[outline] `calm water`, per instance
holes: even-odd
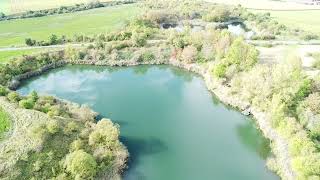
[[[121,140],[128,148],[131,155],[128,169],[123,176],[125,180],[228,180],[271,180],[279,178],[265,168],[265,159],[269,152],[268,143],[255,128],[252,120],[218,102],[207,90],[203,80],[194,74],[168,66],[146,66],[123,68],[113,68],[86,66],[69,66],[54,70],[47,74],[26,81],[18,91],[25,95],[34,89],[43,94],[50,94],[79,103],[87,104],[102,115],[111,119],[121,125]]]

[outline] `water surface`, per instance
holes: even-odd
[[[104,117],[110,118],[121,126],[121,140],[128,148],[131,156],[128,169],[124,175],[124,180],[261,180],[280,179],[265,168],[265,160],[269,153],[269,147],[268,142],[255,127],[253,120],[248,118],[218,102],[206,88],[203,79],[196,75],[176,68],[165,66],[143,66],[122,68],[118,67],[68,66],[50,72],[41,76],[26,81],[18,91],[25,94],[35,90],[43,94],[50,94],[79,103],[87,104]]]

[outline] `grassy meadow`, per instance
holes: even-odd
[[[211,2],[221,4],[237,5],[241,4],[240,5],[246,8],[253,9],[258,9],[263,10],[261,9],[274,10],[292,10],[311,9],[315,9],[315,8],[320,10],[320,8],[319,6],[315,6],[305,5],[301,3],[296,3],[292,1],[292,2],[276,0],[206,0],[204,1]]]
[[[310,32],[316,33],[316,34],[320,35],[320,10],[297,11],[271,11],[253,10],[253,12],[270,12],[272,17],[274,18],[281,23],[282,23],[290,27],[296,28],[300,28]]]
[[[101,8],[94,9],[86,11],[57,15],[35,18],[22,19],[6,21],[0,21],[0,47],[5,47],[15,45],[24,45],[25,38],[32,38],[38,40],[47,40],[51,34],[62,35],[66,35],[67,37],[71,37],[75,34],[92,34],[109,32],[118,28],[120,28],[124,25],[126,21],[135,16],[138,12],[138,7],[134,4],[129,5],[125,5]]]
[[[81,3],[88,3],[93,1],[91,0],[43,0],[1,0],[0,3],[0,12],[3,12],[7,14],[19,13],[24,12],[30,10],[38,10],[56,8],[62,6],[68,6]],[[100,0],[100,2],[105,2],[110,1],[112,0]]]

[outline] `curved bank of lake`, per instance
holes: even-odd
[[[264,139],[259,131],[255,128],[254,121],[238,112],[223,105],[208,91],[202,78],[192,73],[174,67],[164,66],[106,67],[86,66],[74,65],[53,70],[39,77],[30,79],[21,84],[19,92],[26,94],[34,90],[42,93],[49,94],[78,103],[87,104],[103,116],[110,118],[121,126],[122,141],[128,148],[131,156],[128,169],[124,175],[124,180],[162,180],[166,179],[185,180],[192,180],[196,179],[207,180],[216,179],[271,180],[280,178],[265,168],[265,160],[270,152],[268,140]]]

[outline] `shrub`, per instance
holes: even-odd
[[[315,40],[319,38],[319,36],[315,34],[307,33],[308,34],[304,34],[302,37],[302,39],[307,41],[311,40]]]
[[[146,13],[143,18],[145,20],[147,20],[155,24],[159,25],[163,23],[174,23],[178,20],[177,19],[176,15],[175,15],[168,10],[167,9],[165,10],[151,10]]]
[[[6,96],[8,94],[8,90],[3,86],[0,85],[0,96]]]
[[[36,41],[31,39],[32,38],[26,38],[25,40],[25,44],[29,46],[33,46],[36,45]]]
[[[117,140],[118,142],[119,135],[120,133],[118,127],[113,125],[113,123],[108,119],[102,119],[97,123],[95,128],[93,132],[89,135],[89,145],[94,146],[99,146],[112,147]]]
[[[188,63],[192,63],[196,61],[196,58],[198,53],[197,48],[196,48],[193,46],[188,46],[184,48],[181,54],[181,59],[186,62]]]
[[[70,150],[73,151],[75,151],[83,149],[85,144],[84,143],[82,140],[78,139],[74,141],[71,143],[71,145]]]
[[[37,124],[31,128],[30,131],[33,138],[41,139],[42,140],[46,139],[46,138],[48,134],[46,126],[43,124]]]
[[[212,71],[214,76],[218,78],[222,78],[225,77],[227,69],[226,65],[222,64],[216,64],[218,65],[214,66],[213,71]]]
[[[123,41],[121,42],[113,42],[112,45],[112,50],[121,50],[128,47],[132,46],[132,43],[129,41]]]
[[[33,101],[30,99],[23,99],[19,101],[19,106],[26,109],[33,109],[34,105],[35,105]]]
[[[55,99],[51,96],[40,96],[36,102],[34,108],[35,109],[42,112],[47,113],[50,111],[51,107],[51,106],[55,104]]]
[[[36,91],[32,91],[29,95],[28,97],[32,102],[36,102],[39,98],[39,97]]]
[[[48,131],[50,134],[54,134],[58,132],[60,129],[60,125],[58,121],[56,120],[52,120],[48,122],[47,121],[46,127]]]
[[[74,177],[77,179],[91,179],[96,175],[97,169],[97,164],[93,156],[87,153],[82,150],[77,150],[67,155],[64,164],[64,166],[67,172],[71,173],[73,177]]]
[[[64,133],[67,134],[71,134],[69,133],[75,132],[79,130],[79,128],[78,124],[72,121],[70,123],[69,121],[67,125],[64,129]]]
[[[138,60],[138,62],[146,62],[150,61],[155,60],[155,54],[154,56],[153,52],[149,51],[146,51],[142,53]]]
[[[258,52],[255,48],[255,47],[248,44],[241,38],[237,38],[231,45],[231,46],[226,55],[226,57],[225,59],[227,64],[230,65],[237,65],[237,67],[239,71],[251,69],[250,68],[257,63],[258,57]]]
[[[300,179],[313,179],[311,178],[312,176],[317,177],[320,173],[320,154],[318,153],[314,154],[316,153],[305,156],[301,156],[294,159],[293,160],[293,168],[298,172],[299,172]],[[316,179],[318,178],[313,178]]]
[[[131,27],[140,28],[155,28],[155,24],[154,24],[149,20],[140,18],[136,18],[138,19],[134,19],[131,23],[130,25]]]
[[[65,50],[65,57],[70,60],[73,61],[75,61],[79,59],[79,55],[78,51],[74,48],[70,46],[68,46]]]
[[[19,102],[20,98],[20,95],[16,92],[10,92],[7,96],[8,100],[11,102]]]
[[[57,35],[53,34],[49,37],[49,43],[50,45],[54,45],[58,44],[58,39]]]
[[[210,22],[222,22],[227,21],[230,17],[231,13],[230,13],[229,9],[226,8],[222,6],[217,6],[219,7],[216,7],[208,13],[207,14],[203,16],[203,20]]]
[[[94,47],[97,49],[103,49],[105,47],[105,43],[104,45],[103,41],[99,40],[97,42],[96,40]]]
[[[170,35],[169,40],[172,45],[177,48],[182,48],[186,47],[189,43],[187,37],[187,35],[183,33],[176,33],[174,30]],[[186,33],[188,33],[187,31]]]
[[[106,36],[105,39],[108,41],[120,41],[129,40],[132,36],[132,32],[130,31],[122,31],[115,33],[111,33]]]
[[[143,33],[133,33],[132,38],[133,45],[137,47],[141,47],[145,46],[147,42],[147,38],[145,34]]]
[[[0,18],[3,18],[7,16],[2,12],[0,12]]]
[[[310,108],[310,110],[316,114],[320,114],[320,93],[318,92],[311,94],[306,98],[304,102],[305,102],[305,106],[306,108]]]

